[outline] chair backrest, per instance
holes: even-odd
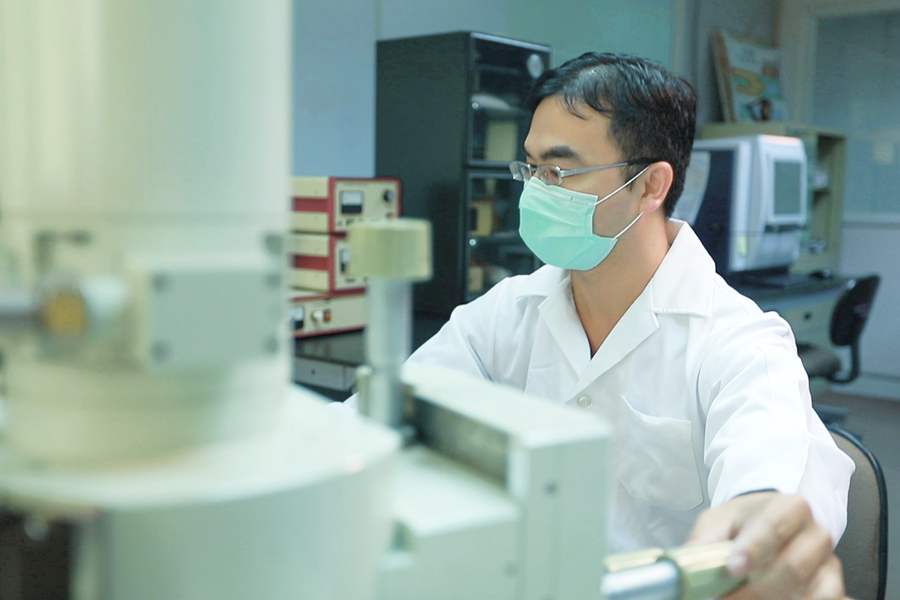
[[[848,520],[847,527],[835,551],[843,564],[846,592],[848,596],[858,600],[884,600],[887,572],[888,519],[887,512],[887,495],[883,472],[877,460],[871,452],[857,437],[834,425],[828,425],[836,444],[855,461],[856,469],[851,479],[848,502]]]
[[[831,342],[836,346],[849,346],[851,350],[851,366],[848,375],[839,375],[835,372],[828,375],[829,380],[840,383],[848,383],[856,378],[860,372],[860,361],[859,340],[870,311],[872,303],[880,282],[880,275],[874,274],[849,281],[842,295],[836,304],[832,316],[830,331]]]
[[[859,339],[869,314],[872,303],[880,282],[880,275],[875,274],[850,280],[841,297],[836,304],[832,316],[830,331],[831,342],[837,346],[850,346],[855,344]]]

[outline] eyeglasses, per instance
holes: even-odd
[[[557,186],[561,185],[563,178],[569,176],[597,170],[657,162],[657,160],[644,158],[640,158],[608,165],[566,170],[554,165],[544,164],[535,166],[521,161],[512,161],[509,166],[513,179],[520,181],[526,181],[536,175],[544,184]]]

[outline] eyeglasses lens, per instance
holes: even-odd
[[[537,168],[537,175],[544,184],[551,185],[558,185],[561,183],[561,179],[559,175],[559,171],[554,167],[550,165],[542,165]]]

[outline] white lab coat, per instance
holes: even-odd
[[[669,229],[681,227],[656,274],[593,356],[574,307],[569,272],[547,265],[531,275],[507,278],[477,300],[456,309],[443,329],[410,357],[409,362],[439,364],[512,386],[549,401],[599,414],[611,421],[616,432],[609,550],[619,552],[651,546],[671,547],[682,543],[700,511],[752,490],[771,489],[805,496],[817,521],[830,531],[835,544],[845,528],[847,494],[854,463],[840,451],[811,407],[807,376],[798,357],[790,326],[775,313],[763,313],[753,302],[733,290],[715,272],[714,263],[689,225],[673,221]]]

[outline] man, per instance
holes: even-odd
[[[438,363],[515,387],[557,403],[570,404],[609,418],[618,434],[614,457],[617,472],[612,505],[611,550],[618,552],[644,547],[735,539],[729,566],[736,574],[749,576],[749,583],[728,598],[843,598],[841,568],[832,551],[846,524],[846,499],[853,462],[839,451],[812,410],[807,382],[789,326],[775,314],[765,314],[716,275],[713,262],[689,226],[669,218],[683,187],[694,137],[696,98],[690,86],[655,64],[635,57],[589,53],[544,74],[537,82],[532,101],[533,121],[525,143],[526,162],[510,165],[515,177],[526,181],[520,203],[520,232],[525,242],[547,265],[531,275],[506,279],[478,300],[456,309],[444,329],[412,355],[410,362]]]

